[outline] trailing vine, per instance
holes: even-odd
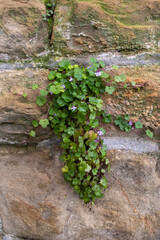
[[[78,65],[73,65],[67,60],[62,60],[55,71],[51,71],[48,76],[49,84],[46,89],[41,90],[36,102],[40,107],[48,103],[47,119],[33,120],[32,124],[35,128],[40,125],[44,128],[50,126],[61,140],[61,146],[63,150],[61,157],[64,163],[62,170],[65,180],[69,182],[85,203],[93,202],[98,198],[103,197],[104,191],[107,187],[106,171],[109,170],[110,166],[109,161],[106,155],[106,147],[103,143],[102,137],[105,133],[105,129],[100,127],[101,118],[104,123],[110,123],[112,120],[112,116],[103,110],[103,103],[101,96],[105,91],[109,94],[112,94],[116,90],[118,86],[126,88],[125,75],[115,76],[114,79],[107,73],[102,70],[105,66],[104,61],[98,61],[94,58],[91,58],[89,66],[85,68]],[[116,117],[114,122],[122,130],[131,131],[133,127],[138,128],[142,128],[143,127],[142,123],[138,121],[135,124],[129,121],[129,115]],[[136,87],[135,83],[133,81],[132,84],[127,84],[127,88]],[[35,137],[36,133],[32,129],[30,136]],[[31,87],[35,90],[39,87],[36,83]],[[152,137],[152,133],[148,128],[148,136]],[[112,68],[116,69],[118,67],[115,66]],[[138,89],[143,86],[137,86]]]

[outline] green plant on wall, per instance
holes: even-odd
[[[36,129],[39,125],[44,128],[50,126],[61,140],[61,146],[63,150],[61,157],[64,163],[62,170],[65,180],[71,184],[74,189],[84,201],[86,203],[93,202],[98,198],[102,198],[104,190],[107,186],[106,171],[110,169],[109,161],[106,155],[106,147],[103,143],[102,138],[106,130],[100,127],[101,120],[105,123],[111,123],[112,119],[111,115],[103,110],[103,103],[101,96],[105,91],[109,94],[112,94],[116,90],[119,83],[125,87],[125,75],[115,76],[113,80],[107,73],[102,70],[105,66],[104,61],[98,61],[94,58],[91,58],[89,67],[85,67],[77,65],[73,65],[67,60],[62,60],[59,64],[56,70],[50,72],[48,76],[49,83],[46,89],[41,90],[36,102],[40,107],[48,103],[48,115],[47,119],[35,120],[31,123]],[[120,129],[128,132],[132,130],[133,127],[138,128],[144,127],[141,122],[133,123],[129,121],[129,115],[115,117],[114,123],[121,128]],[[30,136],[35,137],[36,133],[32,129]],[[147,130],[147,136],[152,137],[152,133]],[[37,83],[32,86],[34,90],[38,88]]]
[[[49,39],[51,38],[53,25],[53,18],[55,6],[52,2],[52,0],[45,0],[46,14],[43,14],[43,20],[47,22],[48,26]]]

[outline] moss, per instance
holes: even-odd
[[[69,53],[69,49],[68,49],[66,41],[64,40],[60,33],[55,31],[54,34],[54,41],[52,45],[52,49],[53,47],[54,51],[59,52],[63,55],[65,56],[65,55]]]
[[[27,20],[28,14],[29,13],[25,12],[23,8],[19,8],[15,9],[9,9],[9,12],[8,13],[10,17],[16,21],[21,24],[24,24],[28,22]]]

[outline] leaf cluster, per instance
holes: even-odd
[[[38,106],[42,107],[48,102],[49,107],[48,114],[46,119],[37,120],[33,120],[32,124],[36,129],[40,124],[43,128],[50,126],[61,140],[61,145],[63,152],[61,158],[64,163],[62,170],[65,180],[71,184],[71,185],[85,203],[92,202],[103,196],[103,192],[107,187],[107,180],[105,174],[107,169],[109,169],[109,161],[106,155],[106,148],[103,144],[101,137],[105,132],[105,129],[99,127],[100,123],[100,119],[102,119],[103,123],[111,123],[113,117],[109,114],[102,110],[103,102],[101,96],[105,91],[111,95],[115,90],[116,83],[123,82],[125,81],[125,75],[116,76],[112,86],[108,87],[104,85],[103,80],[110,83],[111,79],[110,77],[106,72],[99,70],[105,67],[104,61],[98,61],[94,58],[91,58],[88,67],[73,65],[67,60],[62,60],[59,64],[57,69],[49,73],[48,78],[49,82],[48,86],[40,91],[36,102]],[[129,116],[117,116],[114,122],[120,129],[128,132],[132,130],[132,126],[129,122]],[[133,125],[137,128],[141,128],[143,126],[141,122],[137,122]],[[31,87],[35,90],[39,87],[36,83]],[[30,135],[35,138],[35,131],[31,130]],[[147,131],[147,135],[151,137],[151,133]]]

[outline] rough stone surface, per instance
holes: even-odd
[[[119,73],[123,73],[127,76],[127,81],[130,82],[134,81],[138,85],[145,84],[143,88],[139,91],[132,89],[127,90],[119,89],[111,96],[107,93],[102,97],[104,101],[104,108],[110,113],[115,115],[124,114],[129,114],[131,118],[131,121],[135,122],[139,120],[143,122],[145,127],[149,127],[153,128],[156,135],[160,137],[160,107],[159,103],[160,91],[160,66],[146,66],[142,68],[141,67],[125,68],[120,69]],[[108,71],[112,74],[113,74],[113,71]]]
[[[28,57],[34,57],[38,54],[44,51],[47,44],[48,39],[47,24],[43,21],[42,16],[45,12],[45,7],[43,1],[37,0],[32,1],[28,0],[22,1],[18,0],[11,0],[3,1],[5,0],[0,0],[0,59],[2,61],[6,61],[14,59],[22,59]]]
[[[45,70],[41,71],[36,71],[27,70],[23,71],[7,71],[1,72],[0,79],[0,139],[0,143],[19,144],[25,144],[32,141],[29,136],[29,133],[32,127],[32,120],[42,117],[46,118],[46,114],[47,110],[45,107],[40,109],[36,104],[36,96],[39,92],[39,90],[33,91],[31,86],[35,83],[39,84],[40,88],[43,88],[46,83],[47,85],[47,77],[48,71]],[[39,137],[38,141],[49,137],[46,130],[41,129],[39,133]],[[22,96],[25,91],[28,95],[27,100]]]
[[[124,51],[124,52],[139,51],[146,49],[152,49],[157,50],[160,46],[159,42],[160,18],[159,11],[160,13],[160,2],[156,0],[140,0],[130,1],[118,0],[114,1],[106,0],[99,1],[85,0],[78,0],[70,1],[62,0],[57,2],[53,31],[53,46],[56,54],[76,54],[104,52],[111,50]]]
[[[8,147],[4,146],[0,148],[0,211],[5,232],[14,234],[23,237],[29,237],[34,239],[57,240],[81,240],[85,239],[104,240],[140,240],[138,239],[148,240],[155,239],[160,233],[160,205],[159,201],[160,195],[160,179],[156,169],[156,165],[159,160],[159,154],[137,154],[133,152],[128,152],[124,150],[112,150],[107,153],[111,163],[111,173],[106,175],[109,183],[104,197],[96,202],[92,207],[83,203],[68,184],[64,182],[61,170],[63,164],[59,159],[59,149],[55,144],[51,147],[25,148]]]
[[[108,150],[113,149],[121,149],[133,151],[137,153],[146,153],[155,152],[159,152],[159,144],[156,142],[151,141],[147,141],[142,138],[134,138],[124,137],[124,138],[116,136],[117,137],[105,137],[104,139],[104,143],[107,147]]]
[[[160,127],[160,107],[159,103],[160,91],[160,56],[159,52],[160,44],[160,2],[156,0],[136,0],[132,1],[120,0],[111,1],[107,0],[98,1],[64,0],[57,1],[54,17],[53,35],[50,42],[52,46],[51,50],[47,48],[49,42],[47,24],[42,19],[42,15],[46,12],[43,0],[0,0],[0,130],[0,217],[0,240],[27,240],[31,239],[44,240],[160,240],[160,161],[159,145]],[[107,173],[108,185],[103,198],[95,202],[93,206],[84,204],[70,186],[64,181],[61,170],[63,163],[59,160],[60,152],[59,141],[49,129],[36,128],[37,137],[33,139],[28,135],[32,127],[31,123],[33,119],[46,118],[47,105],[40,109],[35,103],[39,89],[33,92],[31,84],[38,83],[42,89],[47,85],[47,78],[48,70],[40,70],[40,68],[53,68],[58,60],[65,56],[79,63],[87,64],[90,55],[105,61],[107,66],[106,70],[111,74],[115,74],[110,65],[129,66],[120,68],[118,73],[126,73],[128,83],[134,81],[138,84],[145,84],[144,88],[139,91],[133,89],[129,90],[118,89],[112,97],[106,93],[103,97],[105,110],[115,115],[128,113],[131,117],[131,121],[141,120],[146,128],[151,128],[154,132],[155,138],[151,140],[144,136],[144,131],[135,130],[128,134],[120,132],[110,124],[106,124],[107,136],[104,141],[108,146],[108,155],[111,165],[111,172]],[[23,93],[28,93],[27,98],[22,97]],[[146,64],[151,66],[138,67]]]
[[[40,90],[32,91],[32,84],[36,83],[40,85],[40,89],[44,87],[48,84],[47,78],[48,70],[27,70],[20,70],[16,71],[8,70],[1,72],[0,77],[0,143],[3,144],[7,143],[14,144],[24,144],[37,142],[49,138],[51,134],[50,131],[39,128],[37,130],[37,138],[30,140],[29,133],[32,128],[31,122],[34,119],[46,118],[47,106],[40,108],[35,104],[36,96]],[[133,121],[141,120],[146,127],[151,127],[154,131],[156,136],[158,137],[160,133],[160,108],[159,104],[160,88],[160,66],[149,66],[151,67],[131,68],[125,68],[120,70],[121,72],[126,73],[128,82],[134,80],[138,84],[147,83],[147,86],[139,92],[135,90],[117,90],[113,96],[106,94],[103,96],[104,104],[104,108],[113,115],[123,114],[127,113],[131,116],[131,120]],[[107,124],[105,126],[108,132],[114,128]],[[22,96],[25,91],[28,95],[27,100]]]

